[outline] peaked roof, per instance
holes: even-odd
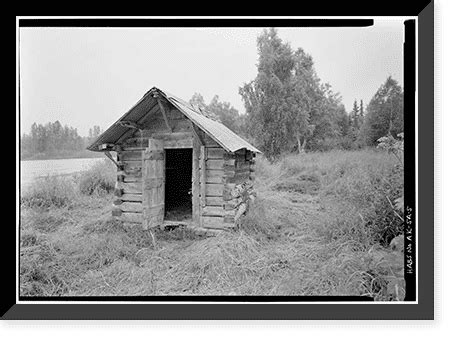
[[[157,100],[153,95],[154,92],[159,92],[159,94],[176,108],[192,122],[208,135],[227,151],[234,152],[244,148],[253,152],[261,153],[259,150],[233,132],[221,123],[210,118],[183,100],[169,93],[153,87],[126,113],[112,125],[91,144],[87,149],[93,151],[100,151],[98,146],[105,143],[115,144],[125,135],[131,132],[132,127],[128,127],[120,122],[137,123],[149,113],[150,109],[157,104]]]

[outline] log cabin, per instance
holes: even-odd
[[[253,187],[256,154],[260,151],[226,127],[210,113],[197,108],[165,91],[153,87],[128,111],[94,141],[87,149],[96,152],[104,152],[116,165],[117,173],[112,214],[116,219],[128,222],[141,224],[144,229],[176,225],[185,225],[200,231],[219,231],[238,227],[240,219],[247,211],[249,205],[255,198]]]

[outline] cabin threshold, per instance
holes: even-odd
[[[195,233],[196,235],[201,236],[216,236],[225,231],[224,229],[213,229],[200,227],[195,225],[193,221],[189,220],[179,221],[164,220],[161,226],[160,227],[161,230],[172,230],[176,228],[181,228],[189,230]]]

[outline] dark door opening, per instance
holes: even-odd
[[[192,219],[192,149],[165,149],[165,214],[164,219],[172,221],[184,221]]]

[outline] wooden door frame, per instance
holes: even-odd
[[[165,157],[165,151],[162,140],[158,140],[153,138],[148,138],[148,146],[142,153],[142,219],[143,217],[142,225],[145,230],[161,225],[164,221],[165,205],[165,165],[164,161]],[[154,166],[150,166],[150,161],[155,161]],[[158,164],[162,161],[162,166],[158,168]],[[152,212],[157,210],[156,217]],[[148,175],[154,174],[156,177]],[[153,200],[157,197],[157,202]]]
[[[199,143],[198,152],[194,152],[197,142],[194,138],[192,147],[174,147],[166,148],[164,145],[164,165],[163,163],[164,169],[164,196],[164,224],[171,222],[175,222],[177,221],[167,220],[165,218],[166,207],[165,202],[165,195],[167,179],[166,162],[167,161],[166,154],[166,150],[175,150],[192,149],[192,168],[191,173],[192,183],[191,187],[192,197],[192,205],[191,220],[192,224],[199,226],[201,222],[200,209],[200,182],[199,157],[201,148]],[[198,195],[193,195],[195,191]]]
[[[201,220],[200,197],[200,160],[201,144],[199,138],[193,138],[192,159],[192,223],[196,226],[201,226]]]

